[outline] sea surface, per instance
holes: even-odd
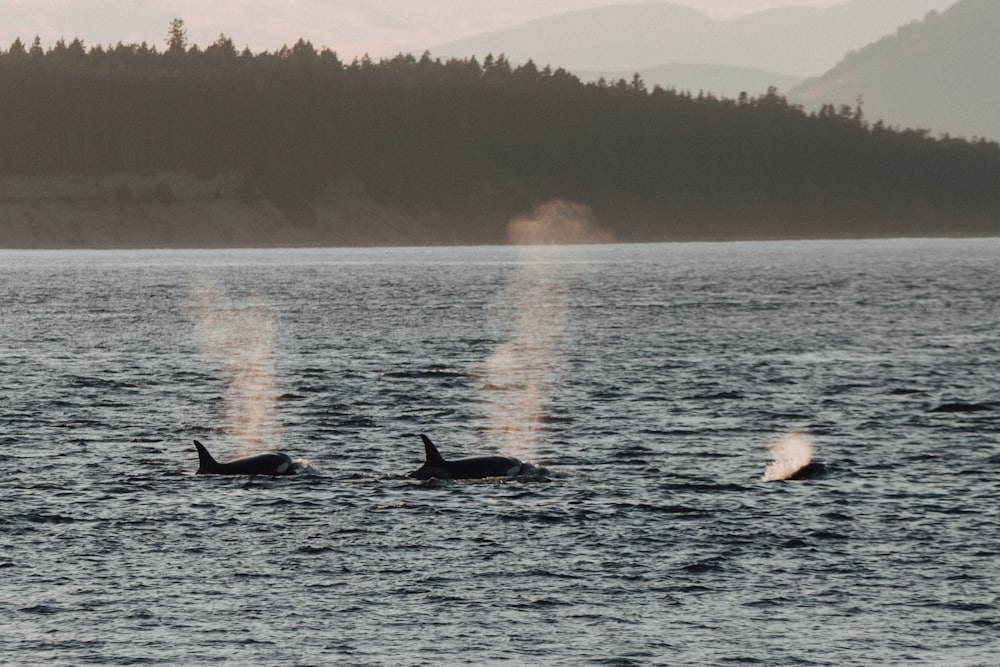
[[[514,247],[206,251],[0,252],[0,663],[7,665],[881,665],[994,666],[1000,664],[1000,239]],[[514,479],[424,483],[406,476],[424,462],[420,434],[431,436],[446,458],[503,453],[542,466],[540,474]],[[277,449],[297,458],[302,474],[276,478],[197,475],[196,438],[221,460]],[[762,481],[776,440],[813,453],[827,473],[809,481]]]

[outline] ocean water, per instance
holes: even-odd
[[[12,665],[900,665],[994,666],[1000,658],[1000,239],[536,247],[104,252],[0,252],[0,663]],[[430,435],[446,457],[504,453],[545,467],[542,475],[513,479],[422,483],[406,476],[424,461],[419,433]],[[278,448],[299,460],[305,472],[285,478],[198,476],[195,438],[222,460]],[[826,464],[826,475],[807,481],[761,481],[777,440]]]

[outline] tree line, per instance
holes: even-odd
[[[1000,145],[934,136],[923,130],[894,128],[865,120],[861,104],[806,113],[775,92],[735,100],[660,88],[648,89],[640,78],[584,84],[569,72],[528,63],[515,66],[502,56],[441,61],[428,55],[342,61],[335,52],[302,41],[274,52],[239,51],[225,35],[204,49],[187,43],[181,21],[173,22],[165,49],[143,44],[86,47],[79,39],[43,50],[37,38],[29,47],[17,39],[0,57],[0,173],[25,176],[55,173],[98,174],[123,171],[186,170],[209,176],[228,169],[245,174],[247,196],[265,198],[301,212],[330,185],[348,182],[374,200],[426,215],[452,238],[473,242],[501,240],[507,219],[555,197],[590,206],[600,223],[623,241],[687,238],[859,236],[1000,233]]]

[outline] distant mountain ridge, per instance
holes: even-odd
[[[664,65],[724,65],[801,77],[816,76],[834,66],[848,51],[859,48],[934,10],[948,6],[953,0],[855,0],[826,9],[785,7],[729,20],[715,20],[694,9],[667,2],[648,2],[572,11],[501,30],[447,43],[430,50],[437,57],[463,57],[505,54],[513,62],[532,60],[540,66],[562,67],[572,71],[608,72],[644,70]]]
[[[945,12],[930,14],[925,20],[904,26],[894,34],[849,55],[839,64],[824,75],[809,80],[790,91],[790,99],[813,110],[824,104],[853,104],[859,96],[863,99],[865,115],[871,121],[881,120],[893,126],[924,128],[940,133],[1000,140],[1000,81],[994,68],[1000,60],[1000,4],[997,0],[961,0]]]

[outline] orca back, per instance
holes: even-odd
[[[267,453],[222,463],[217,462],[200,442],[195,439],[194,443],[199,455],[199,465],[198,474],[239,475],[295,475],[298,471],[291,457],[283,453]]]
[[[786,480],[801,481],[824,477],[828,474],[828,468],[824,463],[818,462],[812,462],[800,468],[785,478]]]
[[[495,477],[509,477],[521,474],[524,466],[519,460],[510,457],[496,456],[474,457],[449,461],[443,458],[431,440],[426,435],[420,434],[425,448],[425,462],[423,466],[409,475],[414,478],[424,480],[432,478],[445,479],[477,479]]]
[[[512,477],[522,474],[524,465],[517,459],[511,457],[495,456],[474,457],[447,462],[447,468],[452,479],[475,479],[501,477]]]

